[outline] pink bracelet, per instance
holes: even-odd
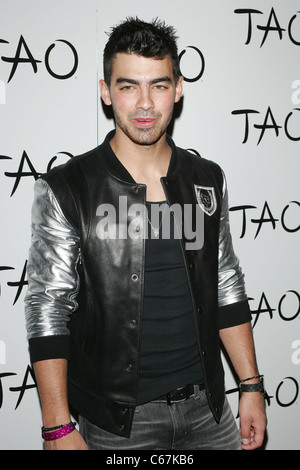
[[[42,431],[42,436],[44,440],[49,441],[55,440],[65,436],[69,434],[74,431],[75,427],[75,423],[70,423],[66,425],[65,425],[58,429],[51,432],[46,432]]]

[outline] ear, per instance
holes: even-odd
[[[99,83],[100,91],[103,102],[107,105],[111,105],[111,100],[110,95],[109,88],[107,84],[104,80],[100,80]]]
[[[175,91],[175,103],[177,103],[180,99],[182,95],[183,87],[183,76],[180,76],[176,84]]]

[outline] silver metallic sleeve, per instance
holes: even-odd
[[[226,180],[224,174],[223,193],[223,201],[221,214],[219,238],[219,273],[218,282],[219,292],[218,296],[219,308],[240,301],[247,300],[244,281],[244,276],[239,265],[239,260],[235,254],[232,243],[232,239],[230,231],[229,218],[228,195]]]
[[[25,314],[28,339],[51,335],[68,335],[69,331],[67,325],[70,315],[77,307],[75,298],[78,291],[79,283],[77,271],[77,265],[79,254],[79,238],[76,232],[65,217],[55,197],[48,184],[40,178],[35,184],[35,195],[32,210],[32,237],[27,267],[28,290],[25,296]]]

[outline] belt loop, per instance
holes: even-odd
[[[170,393],[167,393],[166,395],[167,401],[167,405],[170,406],[172,405],[171,400],[171,398]]]

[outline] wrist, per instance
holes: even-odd
[[[43,427],[48,428],[54,427],[62,424],[66,424],[72,421],[72,418],[69,409],[66,407],[57,407],[55,410],[54,407],[46,407],[46,405],[42,411],[42,419]]]
[[[59,439],[69,434],[74,431],[76,424],[75,422],[71,422],[47,428],[43,426],[41,430],[42,432],[42,436],[45,441],[51,441]]]
[[[241,380],[239,384],[239,388],[240,392],[259,392],[263,394],[263,396],[265,392],[264,387],[264,376],[262,375],[258,375],[244,379]]]

